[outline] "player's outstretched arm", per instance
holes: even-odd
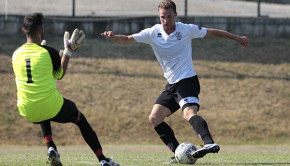
[[[130,44],[136,42],[136,41],[133,37],[132,35],[127,36],[123,35],[116,35],[111,31],[106,31],[101,34],[102,35],[116,43],[121,45],[125,45]]]
[[[217,29],[211,29],[207,28],[207,32],[206,36],[214,37],[225,38],[237,41],[239,43],[244,47],[248,47],[247,46],[249,43],[249,41],[247,37],[245,36],[241,36],[230,33],[229,32]]]

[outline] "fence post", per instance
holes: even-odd
[[[258,2],[257,15],[259,18],[261,16],[260,9],[261,0],[256,1]]]
[[[186,20],[187,18],[187,6],[188,8],[187,0],[185,0],[185,15],[184,13]]]
[[[71,0],[73,1],[72,4],[72,17],[75,17],[75,0]]]

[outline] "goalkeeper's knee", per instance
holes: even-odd
[[[80,112],[79,112],[76,123],[75,124],[79,126],[81,124],[85,121],[87,121],[84,115]]]

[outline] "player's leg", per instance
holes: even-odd
[[[200,158],[207,154],[208,153],[217,153],[220,149],[220,148],[214,141],[209,130],[207,123],[202,117],[196,114],[194,114],[195,110],[197,110],[197,106],[193,106],[189,107],[186,107],[183,111],[184,119],[186,119],[191,125],[196,133],[204,142],[204,146],[191,154],[196,158]]]
[[[208,144],[213,144],[214,142],[212,138],[211,134],[208,127],[207,123],[201,116],[197,115],[197,106],[195,105],[191,106],[189,106],[185,108],[184,107],[183,114],[183,118],[189,122],[198,136],[203,140],[205,145]]]
[[[57,150],[57,148],[55,144],[54,143],[52,136],[51,124],[50,121],[44,121],[40,123],[40,124],[42,131],[44,137],[46,141],[47,148],[52,147],[56,150]]]
[[[61,162],[59,153],[58,153],[56,145],[55,145],[53,140],[52,137],[51,124],[49,120],[41,122],[40,123],[41,127],[44,137],[46,141],[46,143],[48,150],[47,154],[50,165],[57,166],[61,166],[62,164]]]
[[[150,123],[151,123],[155,130],[157,132],[161,139],[168,147],[172,152],[175,152],[176,147],[180,144],[178,142],[173,131],[169,125],[163,121],[165,118],[171,114],[171,111],[167,108],[161,105],[157,104],[155,104],[149,118]]]
[[[173,113],[180,108],[179,107],[179,106],[175,101],[172,93],[168,91],[164,91],[158,98],[156,101],[151,113],[149,117],[149,120],[152,125],[162,141],[163,141],[165,145],[169,147],[170,150],[174,153],[176,149],[179,144],[171,127],[166,123],[164,121],[165,118]],[[175,157],[171,157],[173,158],[167,163],[176,163]],[[166,89],[170,89],[167,84]]]
[[[163,106],[159,104],[155,104],[149,117],[149,120],[152,125],[159,136],[160,138],[169,149],[174,153],[176,149],[179,144],[172,129],[168,124],[164,122],[164,119],[171,114],[171,112],[168,108]],[[177,163],[177,162],[175,159],[175,157],[172,157],[168,164]]]
[[[109,158],[108,160],[104,155],[102,151],[102,147],[95,132],[92,128],[90,124],[88,122],[84,115],[80,112],[79,113],[78,119],[75,124],[78,126],[84,139],[86,142],[90,147],[95,154],[101,163],[102,160],[105,160],[109,162]]]
[[[167,146],[168,146],[171,151],[174,152],[176,148],[179,144],[172,129],[168,124],[164,122],[164,119],[176,111],[179,107],[179,106],[175,101],[173,95],[173,94],[166,90],[167,91],[162,92],[161,94],[156,101],[154,105],[150,115],[149,116],[149,120],[152,125],[157,133],[165,144]],[[166,87],[168,90],[168,85]]]
[[[74,103],[75,102],[69,101],[71,100],[64,99],[64,103],[62,108],[60,112],[57,114],[58,115],[51,120],[53,121],[62,123],[66,123],[70,122],[76,124],[79,128],[83,137],[86,142],[90,147],[95,154],[102,165],[105,165],[109,166],[113,165],[115,166],[119,166],[119,164],[113,161],[109,158],[106,158],[103,153],[101,145],[95,132],[92,128],[83,114],[79,111]]]
[[[218,152],[220,148],[219,147],[214,141],[209,130],[207,123],[201,116],[197,115],[197,114],[199,107],[199,101],[198,96],[200,89],[199,82],[197,76],[194,77],[182,80],[179,85],[178,90],[178,102],[183,112],[183,118],[188,121],[193,128],[196,133],[204,142],[204,146],[200,149],[196,151],[192,154],[196,158],[200,158],[207,154],[208,153],[216,153]]]

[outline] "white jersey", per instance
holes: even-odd
[[[138,42],[149,44],[152,48],[157,59],[164,72],[164,76],[167,80],[169,84],[175,83],[185,78],[188,78],[196,75],[196,73],[193,69],[191,40],[195,38],[203,38],[207,32],[206,28],[203,28],[193,24],[184,24],[179,22],[175,22],[176,30],[169,35],[165,32],[161,24],[157,24],[150,28],[145,29],[140,32],[136,34],[133,34],[133,38]]]

